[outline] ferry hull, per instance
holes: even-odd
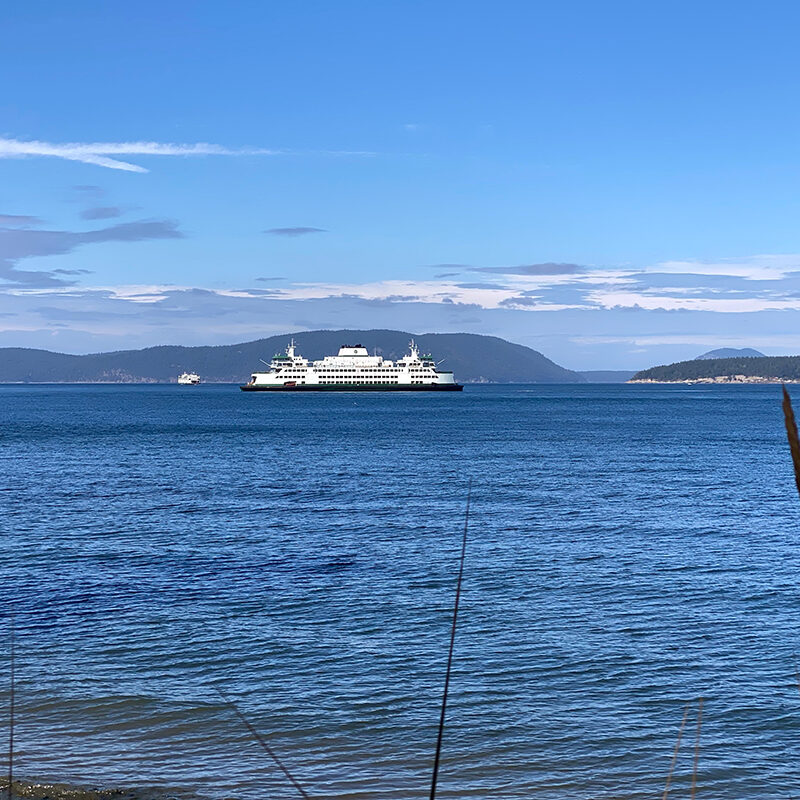
[[[294,392],[324,391],[365,392],[375,392],[400,391],[404,392],[457,391],[463,391],[463,385],[452,384],[403,385],[390,384],[382,385],[328,385],[310,384],[290,386],[278,385],[274,386],[253,384],[240,385],[241,391]]]

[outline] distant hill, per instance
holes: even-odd
[[[746,357],[715,359],[698,359],[654,367],[636,373],[632,380],[647,380],[669,382],[721,377],[730,377],[739,375],[779,381],[783,380],[788,381],[800,380],[800,356],[765,357]]]
[[[633,370],[584,370],[579,372],[587,382],[594,383],[624,383],[630,380],[635,373]]]
[[[695,360],[705,360],[729,358],[754,357],[766,357],[763,353],[751,348],[719,348],[705,353],[696,357]]]
[[[184,371],[198,372],[204,382],[245,382],[252,371],[265,368],[259,359],[269,360],[276,352],[282,352],[292,335],[302,356],[317,359],[337,352],[341,344],[360,344],[390,360],[406,355],[409,340],[414,337],[423,352],[431,352],[437,361],[443,361],[442,368],[453,370],[458,382],[537,383],[570,383],[585,382],[582,375],[559,366],[537,351],[496,337],[468,334],[426,334],[415,336],[407,332],[387,330],[341,330],[305,332],[281,335],[235,345],[194,347],[166,346],[84,355],[70,355],[25,348],[0,348],[0,383],[51,382],[110,382],[114,383],[175,382],[178,374]]]

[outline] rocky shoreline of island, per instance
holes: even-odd
[[[632,379],[626,382],[633,384],[683,384],[687,385],[702,384],[767,384],[771,385],[790,384],[800,384],[800,379],[792,378],[767,377],[738,374],[736,375],[721,375],[717,376],[668,380],[664,379],[654,379],[650,378]]]
[[[652,367],[638,372],[631,377],[628,383],[646,383],[665,384],[669,383],[690,384],[763,384],[800,383],[800,356],[739,356],[727,358],[703,358]]]

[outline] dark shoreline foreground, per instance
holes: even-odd
[[[13,797],[34,800],[199,800],[199,796],[189,791],[171,789],[163,787],[94,788],[60,783],[46,783],[19,781],[15,779],[13,783]],[[0,786],[0,796],[6,797],[8,792],[7,778]]]

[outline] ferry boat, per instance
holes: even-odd
[[[254,372],[247,384],[239,387],[244,391],[461,391],[464,387],[456,383],[452,371],[439,371],[431,355],[421,355],[414,341],[410,341],[409,354],[395,361],[385,360],[380,356],[371,356],[363,345],[343,345],[335,356],[326,356],[321,360],[311,362],[296,353],[296,343],[292,338],[284,354],[274,356],[268,365],[269,371]]]
[[[199,384],[201,381],[199,374],[185,372],[177,377],[177,383],[181,385],[194,385]]]

